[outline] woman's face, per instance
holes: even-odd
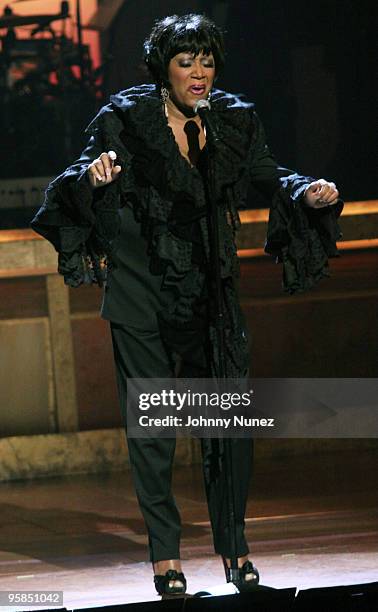
[[[200,54],[196,56],[189,52],[181,52],[174,56],[170,61],[168,68],[168,78],[171,85],[170,96],[173,102],[185,107],[192,108],[198,100],[206,98],[212,87],[215,76],[215,62],[212,54],[206,55]]]

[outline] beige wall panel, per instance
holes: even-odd
[[[6,320],[0,321],[0,436],[47,433],[55,430],[53,379],[51,363],[51,350],[49,336],[48,319],[40,319]]]
[[[24,478],[32,478],[91,472],[106,472],[128,468],[128,451],[125,433],[122,428],[30,436],[17,436],[0,439],[0,481]],[[188,438],[177,439],[175,458],[176,465],[189,465],[195,461],[195,452],[194,447],[199,444]]]
[[[34,267],[35,263],[34,253],[30,246],[29,242],[25,241],[18,241],[11,244],[11,249],[8,242],[0,243],[0,259],[1,269],[12,269]]]
[[[68,288],[64,283],[63,278],[55,274],[46,276],[46,287],[47,291],[52,349],[58,427],[60,432],[69,431],[76,431],[78,426],[74,354],[73,355],[72,333],[69,308],[69,297]]]

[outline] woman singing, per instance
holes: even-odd
[[[264,130],[252,104],[214,87],[214,82],[224,65],[223,33],[204,15],[169,16],[157,22],[144,45],[144,61],[155,84],[136,86],[113,95],[87,128],[89,141],[80,158],[48,186],[45,202],[31,224],[34,229],[52,242],[59,254],[59,271],[71,287],[88,281],[100,283],[106,270],[102,317],[110,321],[121,409],[126,420],[127,378],[218,377],[217,344],[212,298],[213,282],[209,254],[208,208],[209,166],[214,176],[212,197],[217,202],[223,306],[225,320],[226,376],[238,378],[248,375],[249,356],[247,334],[235,288],[239,270],[234,236],[240,225],[238,210],[244,206],[250,182],[272,200],[267,249],[283,262],[285,290],[292,292],[305,290],[326,274],[327,258],[336,254],[335,240],[339,237],[336,219],[342,208],[334,183],[302,176],[277,165],[266,144]],[[159,594],[185,594],[187,584],[180,564],[180,517],[171,490],[172,466],[176,439],[128,439],[129,455],[137,496],[146,524],[155,585]],[[219,439],[202,439],[203,470],[215,551],[222,557],[228,581],[231,551],[225,498],[225,476]],[[238,564],[241,569],[240,591],[253,588],[260,578],[249,556],[249,550],[244,534],[244,519],[252,460],[252,439],[233,439],[231,445],[234,470],[236,535]],[[220,140],[210,148],[210,136],[193,108],[200,99],[210,100],[212,117]]]

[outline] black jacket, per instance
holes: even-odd
[[[193,340],[205,326],[210,327],[210,337],[216,349],[216,339],[209,299],[211,292],[207,211],[206,179],[208,150],[205,146],[203,168],[192,168],[180,153],[172,132],[167,123],[156,87],[144,84],[116,94],[88,126],[89,142],[81,157],[47,187],[45,202],[32,222],[32,227],[53,243],[59,254],[59,270],[68,285],[77,286],[84,282],[102,282],[106,268],[108,272],[102,313],[105,318],[115,321],[158,326],[172,350],[189,354],[193,351]],[[228,376],[238,376],[245,371],[247,360],[246,332],[234,284],[238,269],[234,232],[241,226],[237,210],[244,207],[249,181],[272,199],[266,250],[284,263],[284,289],[292,293],[307,289],[327,273],[327,257],[337,255],[335,241],[341,236],[336,221],[343,205],[316,210],[304,206],[301,195],[312,178],[301,176],[277,165],[266,144],[264,130],[252,104],[242,101],[239,97],[217,90],[212,95],[212,117],[218,126],[221,140],[210,160],[215,178],[215,196],[218,206],[221,269],[226,317],[226,343],[228,351]],[[123,171],[112,184],[92,190],[87,179],[87,165],[102,152],[114,150]]]

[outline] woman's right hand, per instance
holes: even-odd
[[[113,165],[117,157],[115,151],[110,151],[107,153],[104,152],[89,165],[87,170],[90,183],[93,188],[101,187],[114,181],[121,171],[121,165]]]

